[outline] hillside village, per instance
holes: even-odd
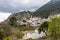
[[[21,20],[17,20],[17,23],[20,23],[20,25],[25,25],[36,26],[40,25],[42,20],[40,19],[42,18],[36,17],[31,17],[27,19],[28,18],[22,17],[24,18],[20,21]]]
[[[48,22],[52,20],[51,19],[58,17],[60,17],[60,14],[55,15],[57,14],[51,15],[46,19],[44,17],[43,19],[40,17],[35,17],[37,16],[32,17],[32,15],[30,16],[28,12],[28,14],[30,17],[24,17],[23,16],[22,20],[17,20],[17,23],[20,25],[29,25],[34,27],[35,26],[40,26],[43,22],[48,21]]]

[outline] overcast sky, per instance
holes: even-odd
[[[10,13],[8,12],[12,13],[17,12],[24,10],[28,10],[33,11],[37,10],[37,9],[45,4],[51,0],[0,0],[0,12],[6,12]]]

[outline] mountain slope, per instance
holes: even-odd
[[[60,12],[60,0],[57,1],[53,0],[49,2],[48,3],[41,7],[33,13],[35,14],[33,15],[40,16],[43,18],[45,17],[46,18],[47,17],[54,12]]]

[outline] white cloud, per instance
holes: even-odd
[[[1,7],[0,11],[5,11],[10,12],[14,12],[17,11],[15,12],[25,9],[26,10],[30,10],[35,9],[35,10],[45,4],[51,0],[0,0],[0,9]]]
[[[7,19],[11,14],[12,13],[4,13],[0,12],[0,22],[1,22]]]

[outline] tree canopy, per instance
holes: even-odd
[[[47,30],[48,26],[48,23],[50,23],[46,21],[40,25],[38,30],[40,31],[38,32],[45,30]]]
[[[17,19],[15,16],[12,16],[10,19],[10,24],[13,25],[11,26],[16,25]]]

